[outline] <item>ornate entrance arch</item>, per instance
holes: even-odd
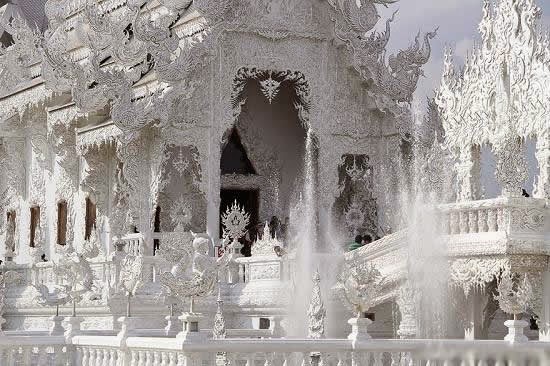
[[[311,106],[310,87],[303,73],[296,71],[261,70],[256,68],[241,67],[237,72],[233,82],[231,92],[232,122],[222,138],[221,150],[223,150],[233,132],[237,129],[247,155],[254,166],[255,174],[224,174],[220,171],[220,184],[219,189],[223,192],[234,190],[258,192],[259,224],[274,215],[282,219],[286,216],[291,194],[298,187],[297,178],[303,160],[298,153],[292,163],[288,165],[288,157],[283,150],[288,149],[305,152],[305,139],[307,130],[310,129],[309,116]],[[251,106],[254,111],[244,107],[247,101],[257,108],[259,100],[267,105],[282,103],[292,121],[287,118],[281,119],[286,113],[278,109],[273,121],[278,123],[267,124],[275,130],[265,131],[266,121],[259,121],[258,110]],[[287,147],[272,142],[282,138],[276,134],[280,130],[282,135],[291,134]],[[248,85],[260,88],[257,90],[251,89],[253,94],[247,96],[245,90]],[[291,129],[295,120],[295,124],[301,132]],[[258,82],[251,85],[250,82]]]

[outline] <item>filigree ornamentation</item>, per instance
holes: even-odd
[[[182,175],[189,166],[189,161],[185,159],[184,158],[182,149],[180,148],[177,159],[173,162],[173,165],[176,170],[179,174],[180,175]]]
[[[226,328],[225,321],[223,313],[223,301],[221,297],[221,290],[218,283],[217,311],[214,318],[214,322],[212,331],[213,335],[213,339],[224,339],[226,336]]]
[[[319,339],[324,338],[325,334],[325,323],[326,311],[321,295],[320,283],[321,279],[318,271],[316,271],[313,276],[313,288],[309,306],[307,313],[308,317],[308,338]]]
[[[528,177],[527,164],[523,153],[521,140],[517,139],[509,139],[498,146],[496,169],[496,178],[501,185],[503,194],[509,196],[521,196],[523,186]]]
[[[170,212],[170,216],[172,221],[175,226],[175,231],[182,231],[186,230],[191,222],[192,218],[192,209],[190,203],[181,195],[173,204]]]
[[[493,296],[499,303],[500,308],[506,313],[510,314],[517,315],[526,311],[528,306],[532,300],[533,294],[533,290],[526,274],[523,277],[522,281],[519,276],[509,271],[505,271],[501,276],[498,282],[497,289],[498,293]]]
[[[271,104],[278,94],[281,83],[273,79],[272,80],[271,73],[269,77],[269,78],[259,82],[260,84],[261,90],[264,95],[268,100],[269,103]]]
[[[377,297],[380,293],[384,280],[379,270],[373,264],[363,263],[359,263],[351,264],[345,263],[344,267],[338,276],[338,282],[333,288],[344,303],[360,319],[363,313],[367,311],[376,304],[375,302]]]
[[[483,290],[487,284],[499,276],[501,272],[509,268],[509,264],[505,259],[483,258],[468,258],[466,259],[455,259],[450,264],[449,277],[451,285],[460,287],[467,298],[470,292],[477,289]]]
[[[484,1],[483,16],[479,26],[482,42],[473,49],[460,72],[454,69],[451,50],[445,53],[443,77],[436,98],[445,132],[445,143],[451,150],[457,149],[459,153],[474,146],[492,145],[497,156],[497,178],[503,189],[503,194],[520,196],[526,177],[525,165],[520,140],[535,136],[547,136],[550,129],[546,116],[550,113],[550,107],[547,101],[549,97],[549,90],[545,87],[550,79],[548,68],[550,64],[550,50],[548,38],[537,35],[541,13],[533,0],[502,0],[495,3]],[[539,163],[547,167],[547,162],[543,158]]]
[[[282,247],[283,243],[277,239],[276,234],[273,238],[270,232],[269,224],[266,222],[264,226],[263,232],[260,238],[259,238],[253,243],[251,251],[252,256],[275,256],[275,247]]]
[[[235,241],[241,238],[245,233],[250,220],[250,215],[235,200],[232,206],[228,207],[226,211],[221,218],[222,224],[224,228],[224,237],[232,239]]]
[[[193,234],[192,248],[189,248],[190,243],[184,243],[178,247],[172,246],[163,256],[171,266],[171,271],[162,273],[160,277],[161,284],[170,291],[171,296],[180,300],[191,299],[191,313],[193,313],[193,300],[197,297],[204,297],[212,293],[215,287],[219,267],[227,265],[228,261],[230,257],[226,251],[223,256],[217,259],[209,255],[210,249],[212,245],[210,237],[204,234]],[[166,257],[171,253],[175,253],[175,257]]]

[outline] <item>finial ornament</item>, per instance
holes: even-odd
[[[246,233],[246,229],[249,223],[250,219],[250,215],[245,211],[244,207],[240,206],[236,199],[231,206],[227,208],[226,212],[222,216],[222,224],[224,228],[224,236],[235,241],[239,240]]]
[[[308,338],[319,339],[324,338],[325,332],[325,326],[326,310],[323,303],[321,294],[320,283],[321,279],[318,270],[316,270],[313,276],[313,287],[312,294],[309,306],[307,313],[309,322],[308,323]]]
[[[217,310],[214,318],[213,333],[213,339],[224,339],[226,336],[226,330],[225,321],[223,313],[223,301],[221,295],[221,287],[218,281],[218,289],[217,306]]]

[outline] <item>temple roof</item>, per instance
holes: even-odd
[[[29,26],[38,28],[42,32],[47,28],[47,20],[45,12],[45,6],[46,0],[0,0],[0,9],[4,8],[4,11],[0,10],[3,18],[6,21],[15,14],[22,16],[26,21]]]

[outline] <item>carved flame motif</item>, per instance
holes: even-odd
[[[248,226],[250,219],[250,215],[235,200],[232,206],[228,207],[226,211],[222,216],[222,224],[224,228],[224,236],[234,240],[239,240],[246,232],[246,227]]]
[[[188,160],[184,158],[182,148],[180,148],[179,151],[177,159],[173,162],[173,165],[177,172],[178,172],[180,176],[183,175],[184,171],[188,168],[190,164]]]
[[[279,92],[280,85],[281,83],[277,81],[272,78],[271,73],[269,77],[269,78],[265,80],[259,82],[261,89],[261,90],[264,95],[268,100],[269,104],[271,104],[274,99],[275,99]]]

